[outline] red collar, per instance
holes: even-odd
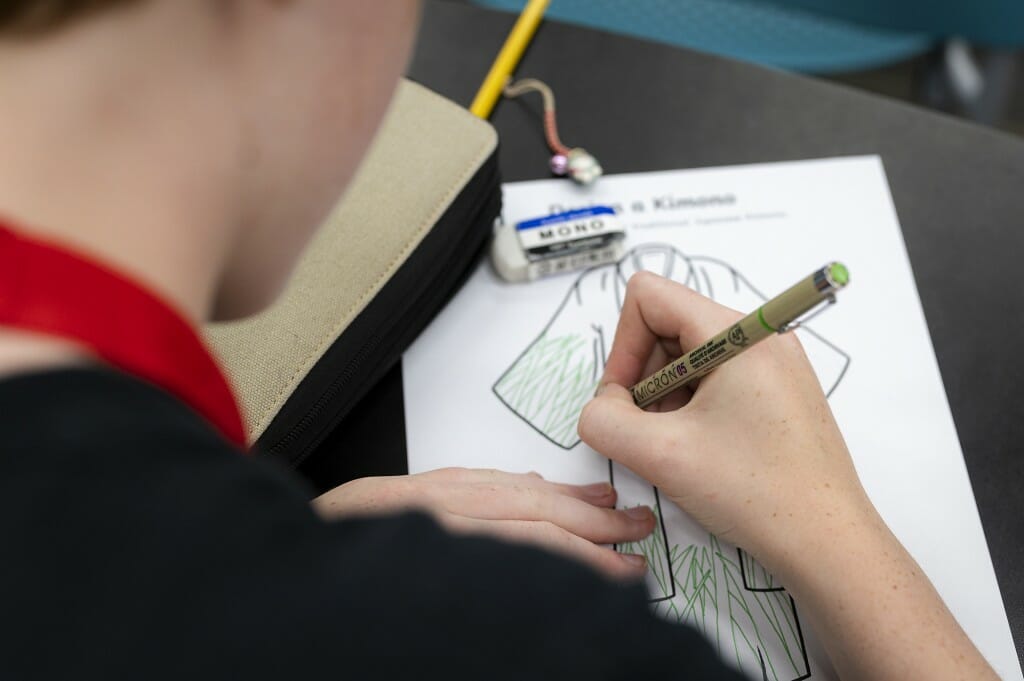
[[[227,440],[245,449],[246,441],[240,411],[226,379],[192,325],[170,305],[128,277],[99,262],[52,243],[20,235],[0,221],[0,324],[68,339],[83,346],[109,364],[163,388],[192,407],[220,431]]]

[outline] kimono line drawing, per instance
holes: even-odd
[[[608,473],[611,484],[630,482],[625,506],[649,504],[657,516],[656,530],[646,539],[613,548],[646,556],[652,607],[663,616],[699,628],[723,657],[746,671],[771,681],[794,681],[812,676],[795,603],[780,583],[751,557],[687,521],[676,507],[663,507],[657,487],[638,484],[633,474],[608,460]],[[593,395],[611,345],[629,277],[636,271],[650,270],[680,282],[725,305],[747,312],[768,299],[731,265],[716,258],[686,255],[669,244],[650,243],[635,247],[617,262],[581,272],[543,329],[492,385],[493,394],[515,415],[545,439],[563,449],[572,450],[580,443],[575,428],[581,408]],[[852,360],[844,351],[806,326],[796,330],[828,396],[838,388]]]

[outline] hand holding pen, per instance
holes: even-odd
[[[819,382],[795,334],[775,332],[806,311],[797,313],[787,320],[771,316],[776,307],[763,306],[764,339],[720,362],[697,383],[690,381],[657,395],[648,411],[638,406],[629,388],[687,353],[692,365],[716,351],[691,358],[694,349],[719,346],[713,334],[743,325],[744,317],[671,280],[641,271],[630,280],[613,344],[597,396],[584,409],[579,422],[580,437],[595,450],[638,473],[710,531],[748,551],[779,579],[810,619],[842,678],[995,678],[993,672],[963,632],[917,564],[889,530],[864,491]],[[917,668],[906,668],[907,652],[925,641],[938,641],[931,656],[915,657]]]

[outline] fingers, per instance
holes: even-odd
[[[694,429],[692,417],[686,409],[665,413],[656,413],[643,410],[635,405],[630,392],[619,385],[607,384],[598,395],[584,407],[578,426],[579,435],[584,442],[606,457],[624,465],[643,478],[661,487],[666,477],[666,471],[671,471],[674,477],[684,477],[693,471],[693,455],[700,446],[701,437]]]
[[[553,523],[546,521],[512,520],[489,520],[462,516],[457,514],[445,513],[439,517],[440,523],[453,532],[467,534],[480,534],[499,538],[506,541],[538,545],[554,552],[582,561],[608,575],[619,578],[641,578],[646,572],[646,562],[643,557],[631,554],[620,554],[609,548],[599,546]]]
[[[740,314],[716,303],[681,284],[647,272],[638,272],[629,281],[615,337],[602,381],[629,386],[645,376],[644,371],[655,346],[662,338],[678,342],[682,351],[696,346],[738,319]]]
[[[312,506],[322,517],[329,518],[378,514],[386,512],[394,512],[415,506],[414,497],[414,486],[409,480],[409,476],[397,476],[393,477],[371,477],[356,479],[334,488],[313,499]]]
[[[678,342],[667,339],[659,339],[654,348],[641,374],[642,377],[650,376],[664,367],[682,355]],[[663,412],[676,410],[687,404],[692,396],[694,391],[691,386],[684,386],[669,393],[653,404],[644,407],[645,411]]]
[[[593,505],[613,509],[617,500],[617,494],[613,486],[605,482],[582,485],[575,485],[546,481],[537,471],[524,474],[507,472],[493,469],[478,469],[450,467],[409,476],[414,479],[427,480],[434,482],[465,484],[478,484],[487,483],[548,490],[579,499]]]
[[[537,473],[517,474],[485,469],[446,468],[415,475],[360,479],[339,487],[315,500],[314,505],[322,514],[333,517],[382,513],[418,508],[427,511],[446,524],[494,534],[498,529],[509,538],[538,543],[576,556],[611,574],[628,575],[643,571],[643,565],[596,545],[637,541],[649,535],[655,527],[656,519],[651,509],[643,507],[615,511],[616,493],[610,484],[603,482],[586,485],[569,485],[546,481]]]
[[[605,544],[629,542],[644,538],[654,529],[655,519],[650,509],[644,507],[622,510],[599,507],[557,491],[540,487],[510,487],[485,483],[452,486],[445,490],[445,499],[441,502],[445,511],[464,516],[485,520],[547,521],[591,542]]]
[[[605,508],[614,508],[617,500],[617,492],[611,484],[606,482],[601,482],[584,485],[577,485],[549,482],[545,481],[545,489],[573,498],[594,506]]]
[[[583,407],[578,425],[578,433],[582,441],[605,456],[633,468],[632,463],[645,448],[646,440],[665,427],[661,414],[646,412],[635,405],[631,393],[623,386],[610,383],[603,386],[597,396]]]
[[[549,482],[536,474],[515,474],[492,470],[451,468],[438,470],[410,477],[426,483],[420,495],[431,505],[457,515],[486,520],[548,521],[587,540],[598,543],[618,543],[638,540],[648,535],[654,529],[655,519],[649,509],[614,510],[616,495],[611,485],[603,482],[590,485],[569,485]]]

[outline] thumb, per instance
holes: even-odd
[[[613,382],[600,385],[596,396],[583,407],[578,424],[578,433],[582,441],[606,457],[631,467],[631,463],[637,459],[645,449],[643,445],[649,436],[652,429],[661,425],[657,420],[658,414],[646,412],[636,406],[629,390]]]

